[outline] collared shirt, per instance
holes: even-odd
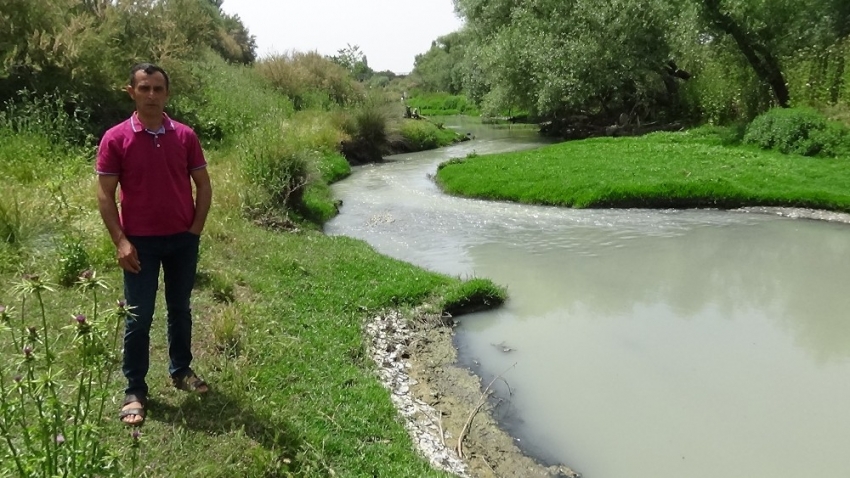
[[[161,127],[156,131],[147,130],[134,113],[131,117],[107,131],[100,142],[97,157],[96,170],[99,175],[117,175],[120,187],[120,217],[123,230],[127,236],[151,236],[175,234],[188,231],[194,219],[194,201],[190,173],[194,170],[206,167],[206,161],[197,136],[191,128],[164,115]]]

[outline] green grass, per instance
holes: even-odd
[[[460,134],[452,130],[443,128],[441,123],[437,123],[427,120],[421,120],[405,119],[400,122],[399,132],[407,149],[411,151],[422,151],[450,145],[455,143],[463,137]]]
[[[680,133],[659,133],[633,138],[600,138],[568,142],[530,151],[486,156],[451,161],[438,168],[437,181],[448,193],[480,198],[583,208],[600,207],[624,207],[657,208],[771,206],[805,207],[850,212],[850,158],[811,158],[760,150],[753,147],[726,146],[722,130],[702,128]]]
[[[451,95],[447,93],[420,93],[413,96],[408,99],[407,104],[411,109],[418,108],[421,115],[425,116],[456,115],[479,116],[480,112],[476,105],[464,96],[460,95]]]
[[[163,299],[160,294],[152,336],[151,400],[147,422],[142,429],[140,456],[145,469],[140,476],[277,477],[448,476],[434,470],[416,453],[388,395],[375,376],[375,366],[367,353],[361,324],[386,308],[406,310],[425,304],[433,310],[467,310],[504,301],[504,291],[483,279],[466,282],[435,273],[378,254],[366,243],[351,238],[325,236],[307,223],[288,233],[262,228],[242,216],[242,193],[246,186],[242,177],[236,148],[208,152],[216,196],[202,243],[199,284],[195,294],[195,367],[212,385],[214,392],[203,399],[173,390],[168,383]],[[103,300],[111,306],[121,295],[121,278],[93,201],[94,179],[89,171],[64,179],[67,209],[29,219],[60,224],[39,229],[61,234],[66,211],[74,211],[74,231],[82,233],[82,244],[100,274],[111,286]],[[28,246],[36,253],[18,257],[18,266],[0,270],[0,304],[21,306],[9,286],[18,280],[19,272],[35,272],[49,278],[62,249],[54,250],[35,240]],[[60,287],[45,296],[52,327],[58,331],[69,324],[71,314],[85,312],[89,306],[75,289]],[[105,442],[118,456],[130,452],[129,432],[114,419],[119,403],[111,403],[107,408]],[[19,201],[29,208],[48,209],[52,200],[42,184],[31,183],[15,189]],[[6,331],[0,330],[0,369],[5,375],[15,368],[17,352],[6,342]],[[320,173],[327,178],[338,178],[348,174],[339,157],[326,156]],[[71,357],[71,333],[66,330],[53,348]],[[12,462],[0,459],[0,476],[5,476]],[[119,400],[123,380],[118,376],[114,399]],[[67,370],[60,380],[71,380],[72,372]],[[11,204],[5,188],[0,198]]]

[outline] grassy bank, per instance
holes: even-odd
[[[164,477],[201,475],[212,477],[263,476],[442,476],[416,455],[386,391],[375,378],[374,365],[366,353],[361,326],[363,320],[388,308],[408,309],[426,303],[436,310],[465,306],[469,298],[482,293],[481,288],[469,288],[459,280],[429,272],[378,254],[363,242],[343,237],[328,237],[306,224],[283,232],[262,228],[242,217],[238,155],[229,150],[211,153],[210,170],[217,195],[202,245],[199,282],[195,304],[196,369],[213,384],[213,394],[202,399],[175,391],[168,385],[164,320],[161,299],[152,335],[151,401],[148,419],[139,442],[141,476]],[[63,184],[69,193],[64,198],[78,230],[82,231],[83,249],[93,252],[86,258],[111,287],[100,294],[110,306],[121,296],[119,274],[95,211],[93,178],[86,172],[70,176]],[[44,291],[53,346],[62,364],[75,363],[74,334],[68,327],[75,313],[93,317],[92,304],[74,288],[54,287],[54,292]],[[122,382],[118,379],[104,418],[104,437],[115,454],[128,456],[136,443],[114,417]],[[56,284],[62,268],[55,267],[59,251],[22,240],[21,246],[36,254],[20,267]],[[34,189],[20,188],[19,202],[44,214],[53,202]],[[3,373],[18,367],[19,352],[5,341],[8,330],[1,332]],[[0,304],[14,306],[12,326],[15,330],[22,301],[8,286],[0,292]],[[69,367],[58,375],[64,393],[75,394],[73,368]],[[19,282],[19,270],[8,265],[0,277],[5,287]],[[12,474],[12,461],[3,457],[0,476]],[[40,325],[33,316],[19,325]],[[35,354],[44,353],[36,343]],[[37,220],[24,228],[39,226]]]
[[[449,193],[481,198],[584,208],[597,207],[631,207],[654,208],[770,206],[806,207],[850,212],[850,158],[812,158],[728,144],[728,132],[721,129],[701,128],[679,133],[659,133],[633,138],[599,138],[568,142],[530,151],[453,160],[441,166],[437,174],[438,183]]]
[[[424,116],[465,115],[471,116],[476,116],[480,115],[480,111],[474,103],[464,96],[455,95],[451,95],[447,93],[423,93],[413,94],[407,101],[407,105],[412,109],[418,109],[420,114]]]
[[[124,385],[120,372],[115,313],[108,312],[123,295],[114,249],[96,211],[93,141],[73,141],[78,124],[64,113],[63,103],[22,103],[24,110],[7,105],[0,119],[0,266],[0,476],[211,477],[443,476],[418,456],[366,351],[362,322],[390,308],[413,316],[413,308],[455,312],[504,300],[504,291],[483,280],[466,281],[433,273],[381,255],[360,240],[322,235],[320,224],[336,213],[329,184],[350,174],[350,165],[341,154],[340,143],[372,130],[384,133],[384,116],[371,115],[375,122],[356,119],[370,110],[357,107],[295,111],[289,97],[281,95],[250,68],[225,65],[221,60],[206,59],[194,67],[205,94],[201,101],[185,96],[174,97],[170,112],[197,126],[205,142],[215,199],[203,238],[195,303],[195,366],[214,391],[203,399],[175,391],[168,382],[163,298],[161,292],[152,335],[151,391],[147,422],[136,437],[116,419]],[[79,273],[89,268],[97,275],[76,285]]]

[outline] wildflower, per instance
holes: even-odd
[[[55,438],[55,442],[59,445],[61,445],[65,442],[65,438],[63,434],[59,433],[60,434],[57,434]]]
[[[119,299],[117,302],[117,307],[122,309],[126,307],[126,301],[122,299]]]
[[[13,381],[16,383],[20,383],[23,379],[22,375],[18,374],[17,374],[13,377]]]
[[[139,440],[141,436],[141,432],[137,429],[134,429],[131,434],[132,438],[134,441],[138,441]]]
[[[23,349],[23,353],[24,353],[26,359],[28,359],[32,358],[33,349],[30,345],[26,345]]]
[[[93,270],[87,269],[80,274],[79,279],[81,281],[87,281],[93,279],[95,275]]]
[[[85,315],[81,314],[78,314],[73,317],[80,326],[86,325],[87,319]]]
[[[35,340],[38,338],[38,332],[37,327],[33,326],[28,326],[27,329],[30,339]]]

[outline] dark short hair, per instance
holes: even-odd
[[[166,90],[169,90],[169,77],[165,70],[158,66],[150,63],[137,63],[130,69],[129,86],[135,86],[135,76],[138,71],[142,71],[147,74],[151,75],[157,72],[161,73],[164,77],[165,81]]]

